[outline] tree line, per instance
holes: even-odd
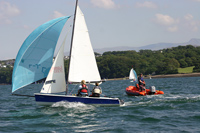
[[[195,47],[191,45],[186,45],[188,46],[181,46],[170,48],[155,51],[149,50],[141,50],[138,52],[134,51],[119,51],[107,52],[103,53],[102,57],[97,58],[97,62],[101,75],[101,77],[110,78],[118,78],[128,76],[129,74],[130,69],[133,67],[137,73],[142,73],[145,75],[153,74],[157,75],[164,74],[177,74],[178,72],[178,68],[183,68],[187,67],[194,66],[193,72],[200,72],[200,47]]]
[[[187,67],[194,66],[193,72],[200,72],[200,47],[196,47],[191,45],[186,45],[188,46],[181,46],[154,51],[152,50],[141,50],[137,52],[133,50],[129,51],[121,51],[105,52],[100,56],[96,57],[97,63],[101,77],[104,78],[120,78],[129,76],[129,72],[131,68],[135,68],[134,69],[138,74],[142,73],[145,75],[154,74],[152,75],[169,74],[174,74],[178,73],[178,68],[183,68]],[[12,80],[11,81],[12,75],[12,69],[14,68],[9,67],[7,68],[0,68],[0,83],[3,84],[1,83],[11,84]],[[69,60],[65,60],[65,64],[66,78],[67,80],[68,64]],[[97,53],[95,53],[95,55],[100,55]]]

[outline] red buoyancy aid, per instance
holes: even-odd
[[[88,91],[87,92],[87,87],[84,83],[82,86],[82,90],[81,88],[80,92],[87,93]]]

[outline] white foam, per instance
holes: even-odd
[[[52,107],[59,107],[72,108],[83,107],[87,106],[85,104],[78,102],[72,102],[60,101],[62,102],[57,102],[52,105]]]
[[[129,102],[125,102],[122,106],[121,104],[122,108],[124,106],[128,106],[132,105],[132,102],[130,101]]]
[[[70,102],[62,101],[60,102],[55,103],[50,107],[62,107],[66,109],[71,109],[69,110],[73,112],[71,112],[73,116],[74,114],[75,113],[80,112],[78,113],[84,112],[88,112],[92,111],[96,109],[95,106],[89,105],[83,104],[85,103],[75,102]]]

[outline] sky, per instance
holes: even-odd
[[[170,43],[178,43],[187,42],[193,38],[200,38],[200,0],[79,0],[79,5],[85,17],[89,32],[93,48],[94,49],[106,48],[122,46],[138,47],[161,42]],[[31,32],[39,26],[52,19],[63,16],[70,16],[74,14],[75,6],[75,0],[0,0],[0,60],[15,59],[22,44]],[[62,32],[58,42],[58,47],[62,42],[63,37],[66,33],[72,24],[72,17],[66,24]],[[69,43],[66,43],[65,52],[69,51]]]

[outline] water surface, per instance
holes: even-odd
[[[200,132],[200,77],[186,77],[184,78],[145,79],[147,86],[156,86],[156,89],[164,91],[165,95],[149,96],[141,96],[137,97],[131,96],[127,96],[125,92],[125,88],[133,83],[128,80],[110,81],[105,82],[101,85],[104,95],[110,97],[117,97],[125,101],[125,106],[117,107],[98,107],[90,105],[86,105],[81,103],[74,103],[60,102],[49,107],[37,106],[33,97],[11,96],[11,85],[1,85],[0,88],[0,132],[39,132],[43,133],[48,132],[58,133],[69,132],[119,132]],[[17,93],[33,95],[34,92],[39,92],[43,84],[32,84],[18,91]],[[71,93],[77,93],[76,88]],[[71,86],[71,91],[74,86]]]

